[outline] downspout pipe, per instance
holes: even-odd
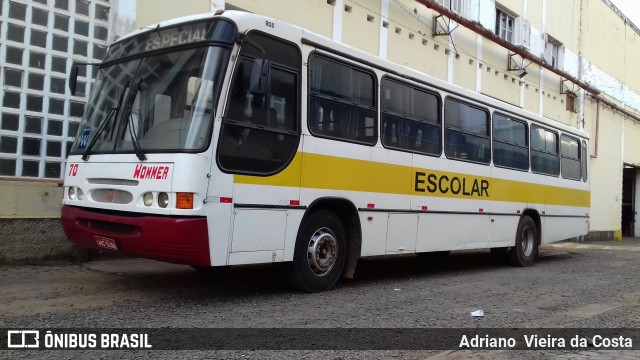
[[[594,155],[590,156],[593,158],[597,158],[598,156],[598,151],[599,135],[600,115],[600,101],[602,101],[598,98],[596,98],[596,119],[595,138],[594,151]]]

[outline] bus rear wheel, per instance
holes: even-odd
[[[302,226],[299,232],[294,252],[294,258],[289,271],[289,279],[292,286],[300,290],[308,292],[317,292],[329,290],[337,283],[343,271],[347,257],[346,234],[343,224],[335,214],[325,209],[312,213]]]
[[[532,218],[528,216],[523,216],[519,222],[516,234],[515,245],[509,251],[507,256],[510,264],[515,266],[526,267],[533,265],[538,255],[538,230]]]

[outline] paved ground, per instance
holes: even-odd
[[[0,328],[111,327],[176,327],[187,328],[200,327],[384,328],[580,328],[640,328],[640,239],[625,238],[622,242],[564,243],[543,246],[538,264],[526,269],[490,264],[488,251],[454,252],[446,266],[427,266],[416,257],[373,258],[361,261],[354,280],[342,282],[334,291],[318,294],[303,294],[290,290],[281,279],[282,266],[262,266],[235,268],[222,280],[195,271],[189,267],[136,259],[96,261],[84,264],[53,264],[45,266],[0,266]],[[414,359],[500,359],[523,358],[575,359],[602,358],[640,359],[639,351],[466,351],[239,351],[142,352],[86,352],[74,351],[36,352],[8,351],[0,352],[0,358],[111,358],[124,356],[130,358],[225,358],[384,359],[391,358]],[[484,309],[485,317],[471,318],[470,311]]]

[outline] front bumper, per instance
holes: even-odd
[[[61,217],[63,228],[68,239],[76,244],[92,248],[105,250],[98,246],[97,240],[106,238],[114,241],[117,246],[119,252],[167,262],[207,267],[211,265],[206,217],[183,217],[136,214],[108,214],[74,206],[64,205],[62,209]]]

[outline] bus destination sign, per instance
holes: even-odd
[[[147,39],[144,51],[149,51],[178,45],[182,45],[195,42],[203,41],[207,39],[208,27],[209,24],[195,23],[190,25],[172,28],[151,33],[150,38]]]
[[[218,43],[231,45],[235,41],[236,31],[235,25],[229,21],[223,20],[208,20],[182,24],[165,28],[159,28],[118,41],[111,45],[103,62],[117,61],[132,56],[151,51],[159,50],[184,45],[201,43],[207,41],[214,41]]]

